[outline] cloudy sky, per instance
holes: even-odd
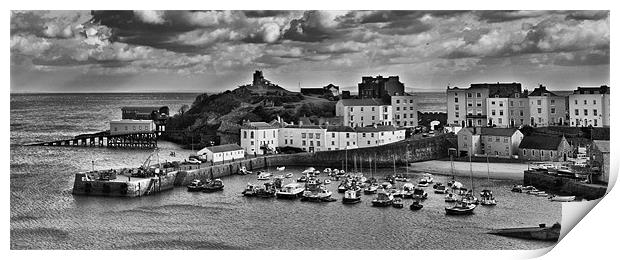
[[[263,70],[266,78],[292,91],[299,87],[318,87],[333,83],[354,90],[363,75],[398,75],[409,91],[444,91],[446,86],[464,86],[479,82],[522,82],[527,89],[543,84],[552,89],[569,90],[578,86],[609,84],[610,28],[609,11],[82,11],[12,11],[10,24],[11,92],[111,92],[182,91],[215,92],[251,82],[251,75],[254,70]]]

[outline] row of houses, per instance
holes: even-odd
[[[497,83],[471,84],[470,88],[447,87],[447,98],[448,124],[459,125],[463,127],[479,127],[490,126],[507,128],[525,125],[538,126],[576,126],[609,127],[610,95],[608,86],[592,87],[580,87],[567,96],[562,96],[552,92],[542,85],[530,92],[526,90],[522,91],[520,83]]]
[[[398,93],[389,97],[389,102],[384,98],[344,99],[337,102],[336,107],[336,116],[342,118],[343,126],[356,127],[364,127],[374,125],[378,125],[402,127],[413,127],[418,125],[417,106],[416,96],[405,93],[402,95]]]
[[[311,152],[363,148],[383,145],[400,141],[405,139],[405,129],[397,128],[392,125],[377,125],[366,127],[335,126],[329,125],[290,125],[279,122],[270,124],[265,122],[247,122],[240,128],[240,145],[247,154],[263,154],[270,151],[274,151],[276,147],[292,147]]]

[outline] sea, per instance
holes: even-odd
[[[510,192],[512,181],[479,179],[473,180],[477,191],[486,188],[493,189],[499,205],[492,207],[478,206],[472,216],[445,216],[443,195],[432,193],[432,188],[425,188],[430,197],[423,202],[424,208],[419,211],[408,210],[411,201],[405,200],[405,209],[371,207],[372,195],[363,195],[361,204],[345,205],[341,203],[342,194],[337,193],[337,181],[328,185],[338,202],[318,203],[272,199],[248,198],[240,194],[248,183],[259,183],[254,175],[236,175],[223,178],[225,189],[218,193],[189,193],[182,187],[150,196],[135,198],[118,198],[73,196],[71,191],[75,173],[81,171],[140,166],[153,151],[104,148],[24,146],[30,143],[68,138],[79,134],[96,132],[108,129],[108,120],[120,119],[122,106],[169,106],[172,113],[185,104],[190,105],[197,94],[185,93],[111,94],[12,94],[10,100],[10,249],[16,249],[294,249],[390,249],[401,250],[424,249],[538,249],[553,246],[553,242],[532,241],[494,236],[486,233],[493,228],[536,226],[540,223],[552,224],[561,221],[561,204],[550,202],[544,198]],[[173,143],[161,141],[159,145],[161,161],[183,160],[193,152]],[[427,111],[440,111],[446,95],[430,94]],[[379,178],[387,174],[408,172],[406,168],[380,169],[372,175]],[[285,169],[282,174],[290,172],[299,177],[304,168],[292,166]],[[435,181],[447,182],[451,176],[436,175]],[[414,181],[423,173],[409,172],[410,178]],[[458,182],[470,183],[471,179],[457,177]],[[367,168],[361,171],[368,175]],[[172,150],[177,156],[170,156]]]

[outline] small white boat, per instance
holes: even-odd
[[[297,183],[291,183],[286,185],[281,189],[276,192],[276,197],[279,198],[293,199],[301,196],[305,189],[304,188],[301,184]]]
[[[293,173],[287,173],[285,176],[285,178],[292,178],[293,177]]]
[[[272,174],[267,172],[263,172],[259,174],[257,178],[259,180],[269,180],[272,175]]]
[[[434,181],[433,175],[429,173],[425,173],[424,175],[423,173],[423,179],[425,179],[427,183],[433,183]]]
[[[536,196],[541,197],[548,197],[549,195],[549,194],[543,191],[537,194],[536,195]]]
[[[276,167],[277,172],[278,171],[282,171],[285,170],[285,167],[283,166],[279,167]]]
[[[565,202],[569,202],[574,201],[576,197],[574,196],[558,196],[554,195],[550,197],[549,198],[550,201]]]
[[[326,173],[331,173],[332,169],[331,171],[331,168],[325,168],[323,172]]]
[[[332,182],[328,179],[325,179],[324,182],[324,184],[329,184]]]
[[[305,174],[312,173],[316,170],[314,169],[316,168],[310,167],[306,169],[301,173]]]
[[[277,179],[284,179],[284,175],[278,175],[273,178]]]
[[[238,170],[239,174],[243,175],[252,174],[252,172],[247,170],[245,166],[242,166],[239,170],[239,172]]]

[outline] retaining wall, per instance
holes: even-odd
[[[590,200],[601,198],[606,194],[607,187],[603,185],[589,184],[582,183],[575,179],[551,175],[544,172],[530,170],[532,171],[524,171],[524,185],[531,185],[543,190],[552,192],[561,195],[573,195]]]

